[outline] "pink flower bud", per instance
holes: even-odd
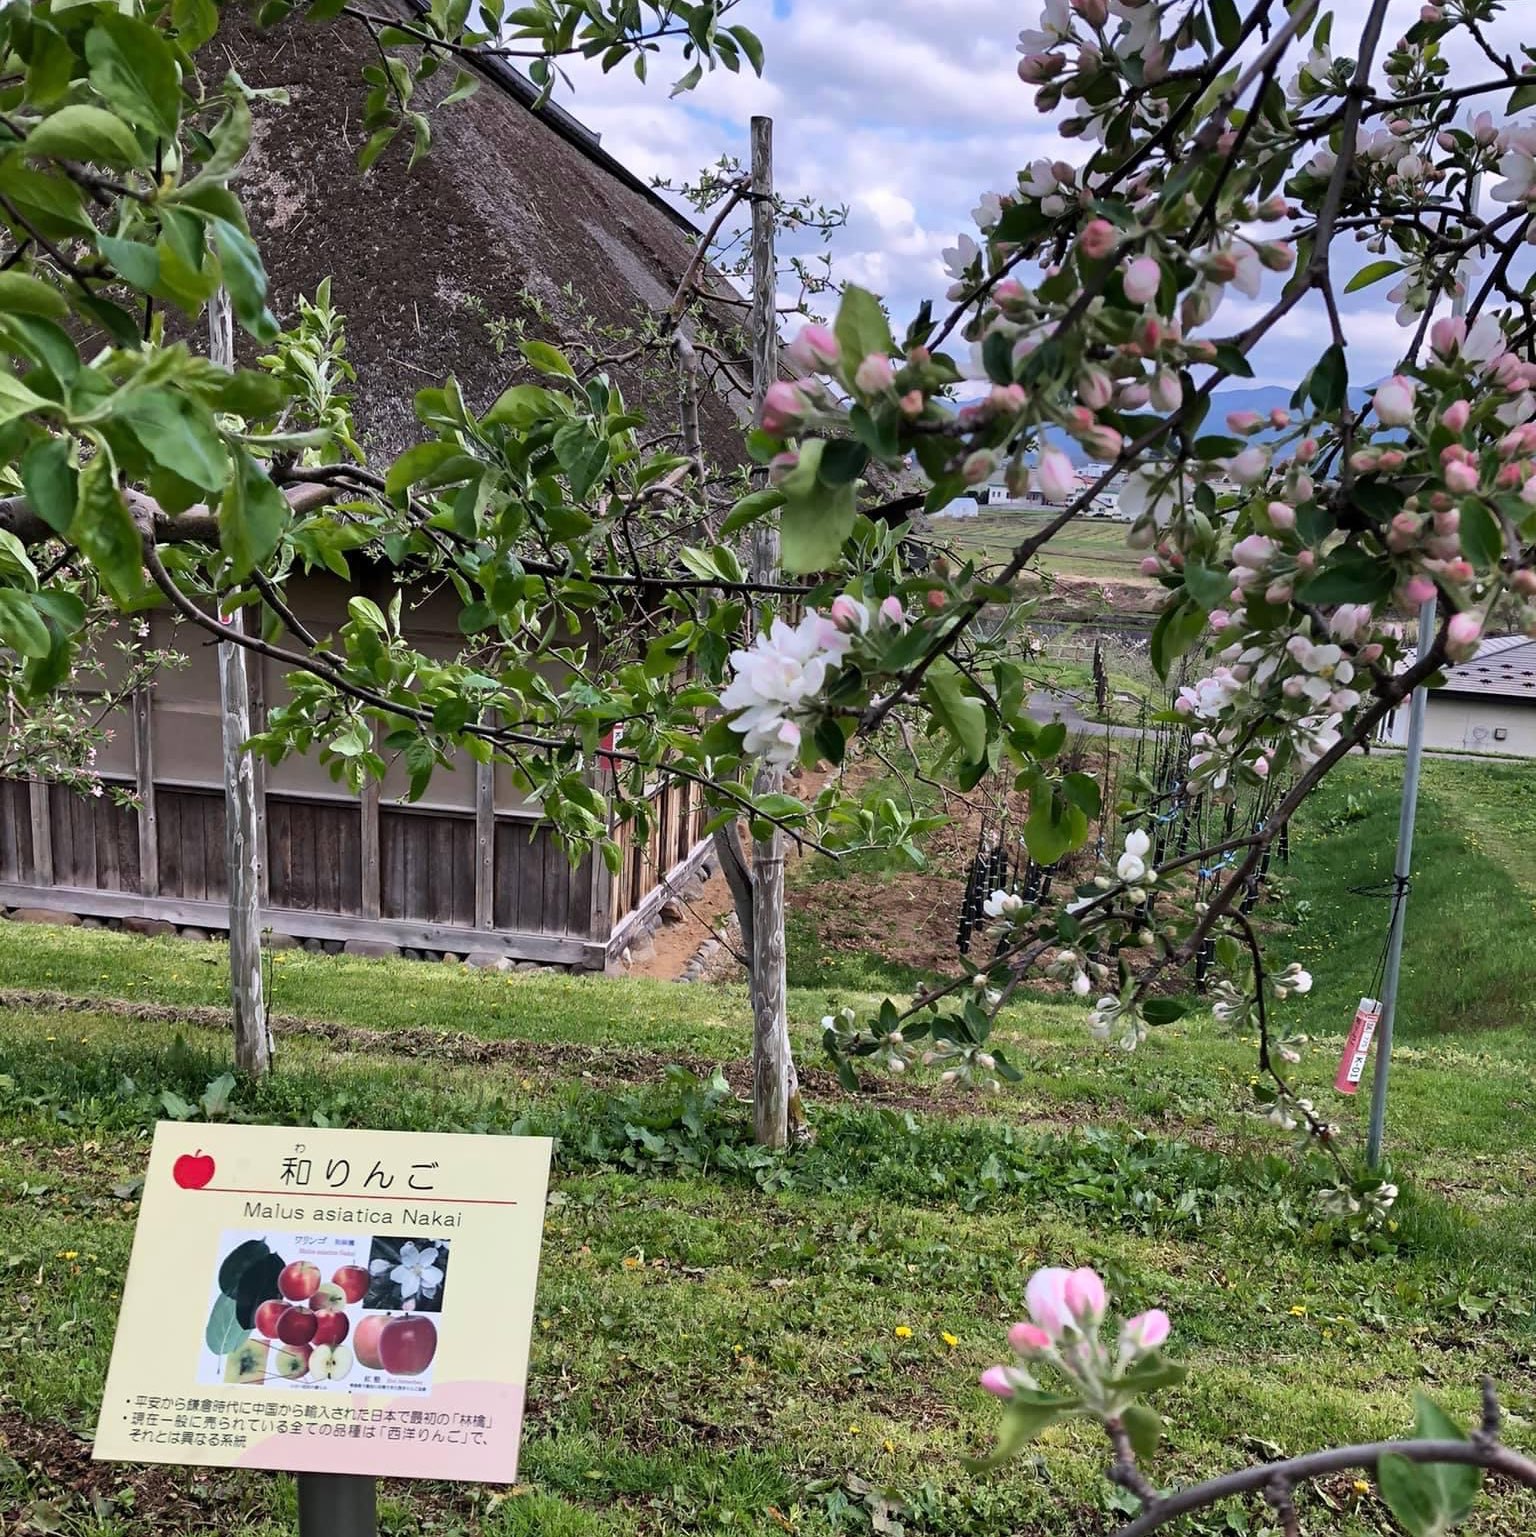
[[[1406,456],[1401,450],[1393,449],[1387,449],[1380,452],[1377,459],[1377,470],[1386,473],[1394,473],[1402,468],[1406,462]]]
[[[1410,578],[1401,588],[1401,598],[1406,607],[1417,609],[1437,595],[1434,583],[1426,576],[1419,574]]]
[[[1315,568],[1316,562],[1316,553],[1310,549],[1303,549],[1296,554],[1295,563],[1299,571],[1308,572]]]
[[[1133,304],[1141,305],[1149,302],[1157,295],[1161,282],[1161,268],[1154,258],[1144,255],[1133,260],[1124,269],[1122,281],[1126,298]]]
[[[805,374],[821,372],[836,366],[841,355],[834,334],[825,327],[814,323],[804,326],[785,348],[785,358],[794,369]]]
[[[1113,398],[1114,390],[1113,380],[1104,369],[1091,365],[1084,368],[1077,378],[1076,389],[1078,397],[1084,407],[1095,412],[1105,409]]]
[[[1259,413],[1251,410],[1241,410],[1227,413],[1226,424],[1229,431],[1237,435],[1246,436],[1258,431],[1263,422]]]
[[[1478,650],[1482,634],[1482,622],[1477,615],[1465,612],[1452,615],[1447,628],[1447,652],[1454,660],[1463,661],[1470,659]]]
[[[1357,660],[1363,665],[1369,665],[1380,659],[1384,651],[1383,645],[1373,642],[1361,648],[1357,654]]]
[[[868,611],[863,603],[846,594],[839,594],[833,601],[829,610],[832,621],[839,630],[845,633],[862,633],[868,626]]]
[[[915,418],[921,415],[925,407],[925,400],[921,390],[913,389],[900,397],[899,406],[903,414],[911,418]]]
[[[1153,378],[1150,390],[1151,401],[1157,410],[1164,412],[1176,411],[1183,402],[1183,386],[1177,374],[1167,369],[1159,369]]]
[[[1435,513],[1433,517],[1434,526],[1436,533],[1442,536],[1449,536],[1457,534],[1460,526],[1461,516],[1459,509],[1453,507]]]
[[[1233,623],[1233,618],[1229,611],[1222,609],[1216,609],[1211,611],[1208,617],[1209,627],[1217,633],[1230,627]]]
[[[1228,462],[1229,473],[1241,484],[1249,484],[1259,479],[1266,473],[1269,463],[1268,451],[1258,446],[1250,446]]]
[[[1514,572],[1510,580],[1513,588],[1516,592],[1525,597],[1536,597],[1536,570],[1529,568],[1522,568]]]
[[[1469,421],[1471,410],[1470,403],[1463,399],[1458,399],[1445,408],[1441,417],[1442,423],[1449,431],[1459,434],[1464,431]]]
[[[1286,503],[1278,501],[1270,501],[1266,510],[1269,521],[1274,528],[1281,531],[1288,531],[1295,527],[1296,517],[1295,510]]]
[[[872,395],[881,393],[890,389],[894,381],[894,370],[889,356],[883,353],[871,353],[860,362],[854,376],[854,384],[862,392]]]
[[[967,485],[976,485],[986,481],[998,466],[995,454],[986,450],[977,450],[968,455],[962,466],[962,477]]]
[[[1351,454],[1349,462],[1351,469],[1358,473],[1372,473],[1377,467],[1379,456],[1379,451],[1372,449],[1361,449]]]
[[[1000,306],[1006,307],[1017,303],[1027,297],[1027,291],[1017,279],[1007,278],[995,284],[992,290],[992,298]]]
[[[1069,1310],[1078,1322],[1096,1325],[1103,1317],[1108,1305],[1107,1290],[1101,1277],[1089,1267],[1079,1267],[1068,1274],[1063,1290],[1064,1299]]]
[[[1289,426],[1291,418],[1288,411],[1278,406],[1270,409],[1269,418],[1271,426],[1278,430],[1282,430]]]
[[[1288,603],[1294,594],[1292,584],[1286,581],[1277,581],[1270,584],[1265,593],[1265,602],[1274,605]]]
[[[1379,420],[1385,425],[1390,427],[1410,425],[1414,421],[1415,411],[1416,382],[1400,374],[1391,377],[1377,388],[1373,396],[1373,404]]]
[[[1448,358],[1454,354],[1465,341],[1467,333],[1466,319],[1459,317],[1445,317],[1433,323],[1430,332],[1431,349],[1441,358]]]
[[[786,381],[775,381],[765,392],[760,419],[764,431],[775,437],[787,436],[802,424],[808,403],[797,387]]]
[[[1054,53],[1035,53],[1026,55],[1020,59],[1017,68],[1018,78],[1026,84],[1041,84],[1052,79],[1065,68],[1066,61],[1062,55]]]
[[[1256,243],[1255,247],[1261,263],[1266,269],[1277,272],[1289,271],[1295,262],[1295,252],[1288,242],[1281,241]]]
[[[799,453],[792,451],[784,451],[772,457],[768,466],[768,481],[775,486],[782,484],[799,465]]]
[[[1453,585],[1466,585],[1474,579],[1475,571],[1471,564],[1464,557],[1446,562],[1442,573],[1444,580]]]
[[[980,1385],[988,1393],[1002,1399],[1010,1399],[1014,1394],[1015,1390],[1005,1367],[999,1365],[988,1368],[981,1374]]]
[[[1107,0],[1071,0],[1072,9],[1091,27],[1101,27],[1106,23],[1108,16]]]
[[[1160,1309],[1152,1309],[1127,1320],[1122,1328],[1122,1338],[1130,1348],[1138,1352],[1155,1350],[1165,1342],[1171,1331],[1171,1322],[1167,1313]]]
[[[1150,555],[1143,558],[1139,564],[1139,570],[1143,575],[1152,576],[1158,576],[1162,569],[1162,562],[1158,557]]]
[[[1009,1345],[1017,1353],[1022,1355],[1039,1353],[1049,1349],[1052,1343],[1052,1337],[1043,1329],[1032,1323],[1020,1322],[1013,1325],[1008,1334]]]
[[[895,595],[889,595],[879,605],[879,613],[882,620],[900,630],[907,628],[907,618],[903,605]]]
[[[1079,248],[1090,260],[1101,260],[1110,255],[1118,243],[1119,238],[1114,226],[1104,218],[1096,218],[1086,223],[1079,236]]]
[[[1319,446],[1315,438],[1308,437],[1302,440],[1297,444],[1294,455],[1295,461],[1300,464],[1310,463],[1316,456]]]
[[[1454,462],[1446,466],[1444,473],[1447,488],[1455,495],[1466,495],[1475,491],[1479,485],[1480,476],[1475,466],[1462,462]]]
[[[1046,449],[1041,453],[1036,469],[1037,483],[1046,500],[1055,503],[1063,503],[1069,500],[1077,489],[1077,478],[1075,469],[1066,454],[1057,449]]]
[[[1103,424],[1098,424],[1081,434],[1081,440],[1086,450],[1098,460],[1115,460],[1120,454],[1123,447],[1123,435],[1115,429]]]

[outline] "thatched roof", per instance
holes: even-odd
[[[497,324],[522,318],[556,345],[631,324],[638,309],[664,310],[691,256],[694,226],[599,146],[596,138],[554,103],[534,111],[532,86],[505,64],[489,63],[476,96],[432,113],[433,148],[413,172],[406,169],[408,132],[365,175],[358,173],[363,65],[377,59],[368,35],[353,22],[314,25],[296,19],[266,30],[230,10],[216,43],[250,85],[286,87],[291,106],[259,109],[252,155],[239,184],[272,277],[274,309],[285,323],[295,315],[297,298],[331,276],[333,301],[348,319],[349,357],[359,373],[355,405],[360,437],[371,457],[387,458],[419,438],[411,400],[416,390],[453,373],[472,407],[482,410],[525,371],[515,346],[496,340]],[[700,422],[707,455],[720,463],[741,462],[741,402],[705,389]],[[659,429],[677,425],[673,377],[653,367],[648,378],[616,370],[628,398],[647,407]],[[431,84],[445,92],[455,72],[447,67]],[[741,311],[723,310],[719,320],[735,325]],[[524,293],[535,296],[545,318],[537,319]]]

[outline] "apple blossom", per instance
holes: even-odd
[[[1122,278],[1125,295],[1134,304],[1146,304],[1156,297],[1161,283],[1162,275],[1158,262],[1150,256],[1141,256],[1131,261],[1125,269]]]
[[[835,336],[825,327],[811,322],[803,327],[785,348],[785,360],[798,372],[806,374],[821,372],[836,366],[840,359],[840,350]]]
[[[1036,470],[1036,476],[1042,494],[1049,502],[1066,503],[1078,489],[1077,473],[1068,456],[1059,449],[1045,449],[1040,455]]]
[[[1413,422],[1415,414],[1415,399],[1417,386],[1414,381],[1398,373],[1378,387],[1372,398],[1377,417],[1386,426],[1406,426]]]
[[[1471,410],[1470,403],[1463,399],[1458,399],[1444,409],[1441,415],[1442,424],[1450,431],[1458,434],[1464,431],[1470,418]]]
[[[1239,410],[1228,413],[1225,420],[1228,430],[1236,435],[1247,436],[1260,429],[1264,421],[1258,412],[1250,410]]]
[[[879,612],[881,619],[899,630],[906,630],[908,622],[906,612],[900,600],[895,595],[889,595],[880,603]]]
[[[863,393],[873,395],[889,390],[894,383],[894,369],[889,356],[883,353],[871,353],[860,362],[855,372],[854,384]]]
[[[869,616],[867,607],[860,601],[846,594],[839,594],[831,603],[829,613],[833,622],[841,630],[847,633],[862,633],[868,628]]]
[[[1475,655],[1480,646],[1483,629],[1481,617],[1471,613],[1463,612],[1452,615],[1447,627],[1447,648],[1453,660],[1466,661]]]
[[[1004,1400],[1013,1397],[1015,1388],[1004,1366],[993,1366],[985,1370],[980,1376],[980,1384],[985,1391]]]
[[[800,426],[808,409],[808,400],[794,384],[780,380],[771,384],[765,392],[760,415],[760,422],[764,430],[774,437],[786,437]]]
[[[1035,1354],[1048,1350],[1053,1342],[1052,1335],[1034,1323],[1018,1322],[1011,1327],[1008,1334],[1009,1345],[1018,1354]]]
[[[1167,1313],[1161,1309],[1151,1309],[1128,1320],[1122,1325],[1121,1338],[1131,1351],[1140,1354],[1155,1350],[1163,1344],[1171,1333],[1171,1322]]]
[[[1092,260],[1100,260],[1110,255],[1120,240],[1114,226],[1104,219],[1096,217],[1084,226],[1078,237],[1079,248]]]

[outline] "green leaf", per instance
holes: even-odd
[[[1025,842],[1032,859],[1043,865],[1052,865],[1085,839],[1088,831],[1088,820],[1081,809],[1058,794],[1052,786],[1042,783],[1032,790],[1030,796],[1030,814],[1024,828]]]
[[[291,519],[291,508],[286,498],[249,455],[238,451],[235,476],[221,499],[219,511],[220,546],[232,566],[234,579],[239,580],[268,559],[277,547]]]
[[[964,1459],[966,1468],[973,1472],[991,1471],[1012,1459],[1033,1439],[1059,1419],[1062,1411],[1058,1407],[1015,1400],[1009,1403],[1003,1414],[995,1450],[984,1459]]]
[[[1099,783],[1092,775],[1079,772],[1071,772],[1064,777],[1062,789],[1069,799],[1091,819],[1099,816],[1101,808],[1101,791]]]
[[[721,525],[721,536],[727,536],[759,520],[783,505],[786,499],[784,492],[775,486],[750,493],[735,503]]]
[[[1485,570],[1496,565],[1505,555],[1505,543],[1502,529],[1498,521],[1486,504],[1477,498],[1469,497],[1460,503],[1460,536],[1462,551],[1475,567]]]
[[[70,464],[71,444],[69,439],[49,437],[34,443],[22,457],[20,468],[23,485],[32,509],[48,526],[61,535],[66,534],[74,517],[78,496],[75,473]]]
[[[117,116],[100,108],[75,103],[58,109],[31,129],[25,143],[25,152],[30,156],[95,163],[118,169],[142,167],[148,159],[132,130]]]
[[[1133,1403],[1123,1411],[1121,1417],[1133,1450],[1138,1458],[1145,1462],[1150,1460],[1156,1453],[1161,1436],[1162,1422],[1157,1412],[1146,1405]]]
[[[1387,564],[1352,546],[1344,546],[1332,556],[1323,570],[1298,587],[1298,596],[1308,603],[1330,606],[1342,603],[1373,602],[1389,593],[1395,585],[1395,576]]]
[[[481,426],[506,425],[518,431],[526,430],[536,423],[567,412],[567,397],[537,385],[519,384],[504,391],[481,420]]]
[[[887,320],[879,302],[873,294],[850,283],[843,290],[834,330],[844,364],[851,373],[865,357],[873,353],[892,354],[894,347]]]
[[[761,76],[764,68],[764,50],[761,41],[753,32],[743,25],[731,25],[725,29],[736,41],[742,52],[748,59],[756,75]]]
[[[1506,106],[1506,116],[1512,116],[1528,109],[1536,103],[1536,82],[1528,82],[1515,87]]]
[[[261,1239],[248,1239],[236,1246],[222,1261],[218,1274],[218,1284],[222,1293],[233,1299],[241,1276],[248,1267],[271,1252],[269,1245]]]
[[[0,313],[12,314],[17,313],[61,319],[69,313],[69,307],[61,293],[51,284],[25,273],[17,271],[0,272]]]
[[[547,376],[562,377],[574,381],[578,378],[574,369],[563,353],[548,343],[536,339],[523,342],[521,349],[525,360],[538,372]]]
[[[807,496],[788,498],[780,515],[781,561],[784,570],[791,574],[806,574],[827,570],[837,563],[844,542],[853,531],[857,513],[855,488],[850,484],[836,487],[822,487]]]
[[[123,280],[136,289],[147,291],[155,289],[161,281],[161,266],[158,252],[155,247],[138,242],[104,235],[97,235],[97,247]]]
[[[30,390],[5,369],[0,366],[0,425],[18,418],[34,410],[49,407],[52,403]]]
[[[209,1350],[219,1356],[227,1355],[239,1349],[248,1337],[248,1331],[240,1326],[236,1316],[236,1304],[231,1296],[221,1292],[211,1310],[205,1329],[205,1342]]]
[[[23,657],[36,658],[46,657],[51,650],[52,642],[47,628],[28,594],[17,588],[0,586],[0,644],[6,645]]]
[[[176,139],[181,109],[181,83],[174,51],[157,28],[115,10],[105,10],[87,35],[85,45],[91,86],[123,119],[167,141]]]
[[[243,328],[257,340],[269,342],[278,334],[277,322],[267,307],[268,279],[258,250],[251,238],[226,219],[213,217],[209,222],[215,238],[224,284],[228,290],[234,315]]]
[[[1366,265],[1350,278],[1345,287],[1345,293],[1354,292],[1369,286],[1401,270],[1403,263],[1395,261],[1379,260]]]
[[[869,451],[865,445],[852,439],[831,439],[826,441],[817,471],[818,477],[824,485],[834,486],[855,482],[868,463]]]
[[[986,756],[987,730],[985,708],[981,700],[963,693],[961,676],[953,667],[940,664],[931,669],[924,685],[924,698],[942,728],[951,736],[966,763],[981,762]]]
[[[1189,560],[1184,569],[1184,589],[1203,612],[1208,613],[1228,604],[1232,588],[1232,578],[1230,573],[1204,564],[1197,560]]]
[[[128,426],[154,461],[209,493],[221,491],[229,478],[229,462],[222,440],[214,426],[211,414],[184,393],[167,389],[147,389],[126,395],[115,415]]]
[[[1448,1525],[1439,1487],[1430,1471],[1397,1454],[1389,1453],[1380,1458],[1377,1465],[1377,1481],[1382,1498],[1395,1518],[1411,1537],[1440,1537]]]
[[[1418,1465],[1438,1483],[1442,1507],[1446,1513],[1448,1526],[1458,1524],[1470,1514],[1483,1481],[1484,1470],[1472,1464],[1432,1463]],[[1420,1440],[1461,1441],[1466,1439],[1463,1429],[1431,1399],[1421,1392],[1415,1392],[1415,1435]]]
[[[397,502],[403,500],[405,493],[414,485],[427,479],[433,471],[450,460],[460,456],[461,451],[457,445],[445,440],[433,439],[410,447],[395,460],[386,477],[386,493]]]
[[[215,35],[218,25],[218,12],[213,0],[172,0],[172,24],[176,30],[178,43],[189,53],[194,52]]]
[[[105,453],[98,453],[81,470],[78,479],[78,498],[67,536],[89,559],[120,607],[135,601],[142,589],[142,546],[139,532],[116,484],[110,461]]]
[[[1151,659],[1159,677],[1166,679],[1173,663],[1190,648],[1206,626],[1206,613],[1199,605],[1189,603],[1180,598],[1164,609],[1154,626],[1149,647]]]
[[[1175,1386],[1183,1382],[1188,1370],[1182,1365],[1170,1362],[1155,1352],[1144,1357],[1118,1379],[1119,1383],[1140,1393],[1148,1393],[1164,1387]]]
[[[1327,349],[1314,367],[1310,376],[1309,393],[1311,400],[1320,412],[1328,414],[1341,410],[1346,403],[1348,386],[1348,368],[1344,347],[1335,342]]]
[[[1142,1006],[1142,1013],[1150,1024],[1161,1025],[1172,1023],[1185,1016],[1192,1006],[1187,1000],[1165,997],[1153,997],[1145,1000]]]

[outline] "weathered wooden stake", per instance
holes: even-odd
[[[753,1062],[755,1135],[758,1142],[773,1148],[787,1145],[790,1134],[792,1065],[787,1022],[784,890],[784,835],[776,826],[767,838],[753,841],[751,991],[754,1014]],[[751,120],[753,403],[755,413],[778,373],[772,119],[758,115]],[[754,525],[749,548],[749,577],[768,584],[778,580],[780,549],[777,523],[766,519]],[[755,790],[760,795],[782,789],[782,771],[764,766],[757,775]]]
[[[218,646],[229,905],[229,940],[236,1067],[253,1076],[263,1076],[271,1065],[272,1048],[263,993],[259,895],[261,822],[257,805],[254,761],[243,746],[252,734],[249,684],[244,647],[226,640]],[[234,366],[233,322],[227,293],[221,288],[209,303],[210,359],[229,368]],[[243,627],[243,611],[237,610],[227,621],[234,630]]]

